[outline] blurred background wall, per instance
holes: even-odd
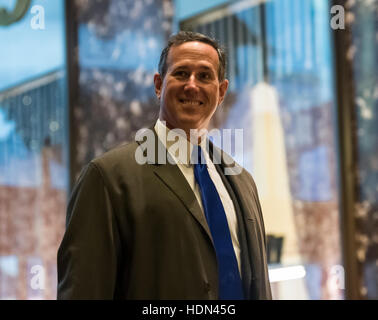
[[[198,31],[215,37],[226,47],[228,54],[227,76],[231,86],[222,107],[218,110],[210,126],[223,129],[243,129],[243,152],[233,156],[254,175],[260,194],[268,238],[270,277],[274,299],[378,299],[378,221],[377,48],[378,1],[276,0],[265,1],[251,0],[182,0],[34,1],[0,0],[0,61],[0,299],[56,299],[56,253],[64,231],[65,211],[70,191],[82,167],[93,158],[121,143],[132,141],[137,130],[154,124],[158,115],[158,107],[153,88],[153,76],[156,71],[160,53],[169,35],[181,29]]]

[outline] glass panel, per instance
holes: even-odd
[[[273,234],[278,234],[283,232],[284,242],[281,262],[285,265],[300,264],[304,266],[305,276],[304,281],[297,280],[293,281],[298,287],[296,295],[311,299],[336,299],[343,298],[343,270],[341,266],[340,230],[338,204],[337,171],[335,139],[335,122],[334,113],[336,109],[333,84],[331,44],[327,1],[280,1],[267,3],[268,27],[268,45],[271,49],[268,59],[270,79],[277,95],[277,105],[279,105],[280,131],[284,136],[282,147],[283,162],[286,162],[284,181],[285,189],[278,188],[281,198],[286,189],[287,208],[282,210],[282,201],[268,201],[267,224]],[[287,285],[283,283],[274,285],[277,295]],[[266,185],[277,184],[276,178]],[[271,173],[271,167],[275,164],[270,164],[266,170]],[[256,132],[255,137],[259,136],[260,132]],[[286,230],[281,229],[286,224]]]
[[[26,5],[17,22],[6,21],[3,14],[0,19],[0,37],[1,41],[0,58],[0,299],[56,299],[56,252],[64,232],[66,198],[67,194],[68,166],[67,111],[66,102],[64,0],[54,1],[23,1]],[[6,8],[9,19],[22,1],[0,1],[0,8]]]
[[[337,170],[335,140],[335,105],[328,0],[271,0],[265,4],[266,38],[263,34],[261,8],[253,1],[235,1],[226,8],[213,9],[218,14],[202,14],[200,19],[193,18],[181,24],[183,29],[190,25],[196,30],[203,30],[203,24],[222,24],[216,31],[216,37],[227,46],[229,56],[227,77],[230,81],[229,91],[223,105],[217,111],[213,125],[218,127],[244,130],[244,145],[243,154],[235,154],[235,158],[252,173],[257,185],[263,210],[268,241],[268,254],[273,295],[275,299],[343,299],[344,276],[341,264],[340,229],[338,203]],[[267,56],[263,55],[263,44],[267,45]],[[264,75],[264,63],[268,65]],[[225,30],[223,35],[220,30]]]

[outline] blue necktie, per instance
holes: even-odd
[[[217,257],[219,278],[219,299],[224,300],[238,300],[243,299],[243,290],[237,262],[231,238],[226,215],[219,195],[213,182],[210,177],[204,160],[204,156],[200,146],[195,146],[192,155],[192,159],[199,159],[194,162],[194,172],[195,178],[200,187],[203,207],[208,224],[213,240]]]

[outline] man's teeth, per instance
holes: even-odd
[[[200,101],[190,100],[186,100],[182,99],[181,102],[184,104],[199,105],[202,103]]]

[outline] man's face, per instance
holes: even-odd
[[[155,74],[154,81],[156,94],[160,101],[160,120],[165,121],[169,128],[180,128],[184,130],[188,133],[190,129],[199,129],[207,128],[208,124],[218,105],[223,101],[228,85],[228,81],[224,79],[221,83],[218,78],[218,70],[219,60],[217,52],[212,46],[202,42],[192,41],[176,46],[172,46],[169,51],[167,59],[167,71],[163,80],[159,74]]]

